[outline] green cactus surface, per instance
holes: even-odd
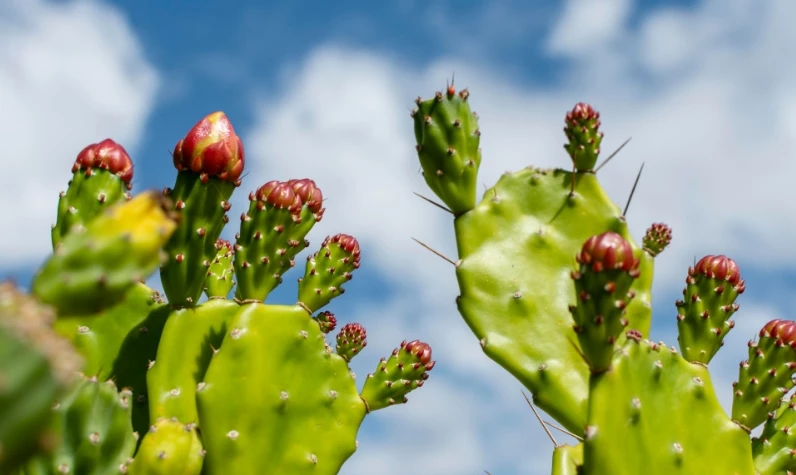
[[[749,437],[744,430],[726,416],[715,395],[709,372],[705,366],[686,362],[675,349],[641,339],[641,335],[632,331],[608,372],[592,375],[589,403],[589,418],[584,437],[584,475],[691,474],[707,474],[754,475]]]
[[[35,296],[44,303],[52,306],[62,315],[75,315],[95,313],[117,304],[131,287],[142,280],[157,268],[161,260],[161,248],[174,231],[176,224],[174,216],[167,211],[168,201],[151,192],[139,195],[131,200],[116,204],[88,224],[84,232],[68,234],[54,253],[44,264],[34,278],[32,289]]]
[[[174,419],[161,419],[151,426],[126,474],[129,475],[199,475],[202,471],[204,456],[204,452],[196,429],[195,424],[183,424]]]
[[[360,266],[360,248],[356,239],[343,233],[324,239],[320,250],[307,257],[304,277],[299,280],[299,303],[303,305],[312,313],[326,305],[334,298],[344,293],[342,284],[352,279],[352,272]]]
[[[480,342],[485,353],[517,378],[533,393],[535,402],[571,431],[580,431],[586,422],[588,394],[589,368],[580,355],[569,307],[577,302],[571,275],[576,257],[586,239],[609,230],[620,234],[638,252],[619,209],[607,196],[594,174],[576,174],[575,194],[570,195],[572,174],[566,171],[528,168],[515,173],[505,173],[493,188],[486,191],[480,204],[454,221],[460,260],[455,269],[462,295],[457,300],[459,311]],[[626,308],[627,327],[648,334],[651,316],[652,256],[640,254],[639,276],[631,286],[636,295]]]
[[[215,246],[217,251],[217,254],[210,264],[205,281],[205,293],[208,298],[226,298],[229,294],[235,282],[234,277],[234,268],[233,264],[234,252],[231,244],[227,241],[222,239],[218,239]]]
[[[73,382],[74,376],[83,363],[80,358],[67,342],[50,329],[55,316],[51,308],[42,305],[9,282],[1,282],[0,287],[0,473],[8,473],[25,462],[38,451],[51,451],[55,436],[49,428],[52,418],[52,406]]]
[[[676,302],[678,313],[677,319],[679,336],[678,340],[684,357],[689,361],[707,364],[721,347],[725,337],[734,326],[734,322],[728,319],[740,308],[734,301],[746,289],[736,264],[725,256],[715,256],[709,255],[701,259],[694,267],[690,268],[683,293],[683,299]]]
[[[426,183],[445,204],[456,214],[461,214],[475,207],[477,179],[478,170],[481,162],[480,137],[477,115],[470,109],[468,90],[462,90],[457,94],[452,84],[445,92],[437,92],[435,97],[424,101],[418,97],[416,101],[417,107],[412,113],[416,143],[416,148]]]
[[[580,475],[583,463],[583,444],[579,444],[575,446],[561,445],[556,447],[553,453],[552,468],[552,475]]]
[[[114,475],[125,472],[136,446],[136,436],[133,432],[130,419],[131,393],[126,390],[118,391],[116,385],[111,381],[100,382],[96,377],[85,378],[74,387],[71,392],[58,403],[54,410],[56,417],[54,426],[59,433],[60,444],[51,456],[42,458],[32,463],[23,471],[23,475],[75,474],[96,475]]]
[[[202,382],[214,352],[220,350],[224,336],[228,330],[228,324],[239,309],[239,304],[225,299],[211,299],[195,307],[176,309],[170,314],[166,323],[156,357],[150,362],[151,366],[147,374],[147,385],[149,392],[150,417],[154,420],[165,418],[175,418],[183,424],[199,422],[196,407],[196,395],[197,385]]]
[[[756,475],[772,475],[796,471],[796,431],[794,427],[796,423],[796,393],[788,399],[784,398],[775,414],[771,414],[766,422],[762,432],[759,437],[753,438],[752,445]]]
[[[206,453],[205,463],[208,473],[250,475],[270,473],[311,474],[316,475],[337,474],[342,464],[355,452],[357,431],[366,413],[365,404],[357,392],[354,378],[343,359],[330,350],[318,325],[301,306],[278,306],[250,303],[243,305],[230,323],[221,350],[214,355],[197,396],[202,438]]]
[[[58,318],[54,325],[57,332],[67,338],[85,359],[84,373],[96,376],[101,380],[113,379],[119,387],[132,391],[133,395],[131,406],[134,430],[142,434],[146,432],[150,424],[148,405],[147,378],[148,363],[155,360],[163,328],[170,310],[158,292],[141,283],[134,286],[120,303],[99,314],[87,316],[67,316]]]
[[[777,319],[769,322],[760,330],[758,342],[749,341],[748,359],[740,364],[738,380],[734,384],[734,396],[732,408],[732,418],[750,430],[763,423],[771,412],[775,412],[781,401],[794,386],[793,377],[796,372],[796,323]]]
[[[238,282],[236,293],[237,298],[244,301],[265,301],[269,293],[282,282],[282,276],[294,266],[294,257],[309,244],[305,238],[316,222],[321,218],[323,211],[320,207],[320,191],[311,180],[302,180],[310,183],[309,187],[316,196],[315,200],[306,194],[308,202],[304,202],[297,186],[292,185],[300,180],[286,182],[270,181],[249,196],[250,202],[249,210],[241,216],[240,230],[235,246],[235,269]]]

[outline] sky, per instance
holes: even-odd
[[[710,367],[720,401],[728,411],[738,363],[746,357],[746,343],[771,318],[791,318],[796,284],[796,191],[791,182],[796,173],[796,62],[791,60],[796,6],[792,0],[679,0],[566,0],[561,2],[408,0],[335,2],[239,1],[234,7],[211,1],[0,0],[0,135],[3,145],[0,193],[7,229],[0,236],[0,279],[12,278],[25,285],[49,251],[49,226],[54,222],[58,192],[65,188],[75,156],[85,145],[110,137],[125,146],[135,161],[134,193],[173,185],[175,175],[169,150],[204,114],[224,110],[243,139],[247,158],[245,177],[229,216],[242,212],[248,192],[272,179],[312,177],[324,191],[326,214],[310,235],[311,249],[330,233],[353,233],[362,245],[362,264],[344,295],[329,306],[341,322],[358,321],[368,329],[368,346],[351,364],[357,375],[365,375],[404,338],[430,342],[437,364],[424,388],[409,395],[409,404],[370,414],[358,434],[359,448],[340,473],[346,475],[413,473],[435,475],[550,473],[552,446],[523,399],[520,384],[484,355],[453,304],[458,291],[453,269],[410,240],[415,236],[449,256],[457,255],[450,217],[412,194],[430,194],[418,171],[410,113],[415,96],[429,97],[455,75],[457,87],[469,87],[472,107],[479,113],[483,156],[478,182],[491,186],[503,172],[531,165],[569,168],[562,130],[565,112],[583,100],[601,111],[604,150],[613,150],[631,136],[631,142],[598,176],[612,199],[624,205],[640,165],[645,167],[627,217],[637,242],[651,222],[662,221],[673,227],[674,243],[656,260],[652,339],[676,344],[675,302],[682,290],[688,266],[705,254],[726,254],[737,261],[747,284],[733,330]],[[294,298],[293,280],[287,278],[275,297],[286,303]]]

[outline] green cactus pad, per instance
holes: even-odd
[[[205,294],[210,298],[226,298],[235,283],[234,278],[234,268],[233,263],[234,251],[229,242],[219,239],[216,243],[217,254],[209,266],[205,283]]]
[[[364,403],[357,393],[354,378],[343,359],[331,352],[317,323],[299,306],[275,306],[251,303],[243,305],[231,322],[220,351],[213,357],[202,387],[197,396],[203,443],[206,450],[205,469],[211,474],[257,475],[270,473],[328,475],[337,474],[343,464],[356,450],[355,436],[366,412]]]
[[[485,353],[517,378],[533,393],[535,402],[569,430],[581,431],[586,422],[589,368],[580,355],[569,306],[577,301],[570,273],[576,264],[575,257],[587,239],[608,230],[616,231],[637,250],[618,207],[608,198],[594,174],[577,174],[575,192],[571,197],[572,173],[561,170],[526,169],[515,173],[505,173],[495,187],[487,191],[482,202],[471,211],[457,218],[455,224],[460,260],[456,272],[462,295],[457,300],[460,313],[480,341]],[[647,334],[650,324],[653,259],[644,253],[640,258],[640,275],[632,287],[636,295],[627,308],[628,327]]]
[[[250,206],[248,212],[241,216],[241,226],[235,246],[235,268],[237,279],[236,297],[241,300],[265,301],[269,293],[282,282],[282,276],[294,266],[294,257],[309,245],[305,238],[316,222],[315,216],[308,206],[301,204],[301,199],[295,194],[288,182],[273,182],[268,183],[250,195]],[[284,191],[284,195],[279,195],[278,191]]]
[[[434,366],[435,362],[431,360],[431,348],[426,344],[416,340],[408,343],[404,341],[399,348],[395,349],[389,358],[382,358],[378,364],[376,371],[368,375],[361,394],[362,398],[366,403],[369,411],[373,411],[396,404],[402,404],[407,402],[406,394],[422,386],[428,377],[428,373]]]
[[[769,416],[760,436],[752,439],[752,448],[757,475],[773,475],[796,470],[796,393],[788,399],[784,399],[780,402],[780,406],[776,413]]]
[[[146,381],[148,362],[155,360],[160,339],[170,309],[162,300],[159,293],[141,283],[134,286],[120,303],[97,315],[59,318],[55,321],[55,328],[58,333],[69,339],[86,361],[84,373],[97,376],[100,380],[113,379],[120,388],[127,388],[133,392],[132,417],[134,430],[142,434],[149,428],[148,394]]]
[[[54,249],[66,235],[76,228],[83,228],[96,217],[109,207],[123,200],[129,200],[130,196],[126,185],[118,175],[108,170],[102,169],[93,169],[92,173],[88,174],[83,170],[76,171],[66,191],[61,193],[58,204],[57,222],[52,229],[52,242]]]
[[[732,409],[732,418],[750,430],[763,423],[767,418],[769,413],[776,411],[781,399],[794,387],[793,376],[796,372],[796,323],[789,321],[772,320],[762,329],[757,342],[749,341],[748,359],[740,364],[738,380],[733,384],[734,394]],[[789,328],[786,335],[780,334],[782,325]]]
[[[217,252],[215,245],[228,219],[226,213],[231,207],[229,201],[236,184],[213,176],[209,177],[189,171],[182,171],[178,173],[174,189],[163,192],[174,201],[174,208],[180,217],[179,226],[164,247],[168,257],[161,267],[160,275],[164,290],[170,303],[179,306],[192,306],[197,304],[205,285],[205,278],[210,264],[216,256]]]
[[[196,387],[203,380],[212,356],[221,346],[228,324],[240,307],[235,302],[222,299],[212,299],[195,307],[174,310],[168,317],[157,353],[147,374],[147,386],[149,390],[149,407],[152,420],[176,417],[181,423],[198,423],[196,404]]]
[[[53,438],[49,426],[52,416],[51,406],[73,381],[75,375],[81,364],[79,356],[69,345],[67,341],[53,332],[50,326],[55,317],[51,309],[41,305],[8,282],[1,282],[0,287],[0,473],[8,473],[25,461],[37,451],[51,449],[48,442]]]
[[[74,315],[95,313],[118,303],[130,288],[147,277],[161,263],[161,247],[174,231],[176,224],[173,215],[167,211],[168,202],[152,192],[139,195],[132,200],[116,204],[108,209],[88,225],[85,232],[68,234],[54,253],[37,273],[33,282],[33,292],[42,302],[54,306],[60,315]]]
[[[311,313],[325,306],[334,298],[344,293],[343,284],[352,278],[352,272],[359,267],[360,259],[360,248],[356,239],[347,235],[339,234],[332,237],[327,237],[323,242],[320,250],[307,258],[304,277],[299,280],[299,301]]]
[[[643,340],[638,334],[628,339],[608,372],[592,375],[589,405],[589,419],[585,431],[583,475],[694,474],[753,475],[751,448],[746,432],[726,416],[715,395],[707,367],[686,362],[673,348]]]
[[[126,475],[199,475],[202,471],[204,456],[204,452],[194,424],[184,424],[172,419],[163,419],[153,424],[143,441],[135,457],[128,470]]]
[[[471,110],[468,102],[469,92],[464,89],[457,94],[451,85],[445,93],[437,92],[434,98],[426,100],[416,99],[417,107],[412,113],[418,155],[426,182],[433,192],[456,214],[463,213],[472,209],[475,205],[478,170],[481,162],[480,135],[477,116]]]
[[[590,104],[578,103],[566,116],[566,124],[564,131],[569,141],[564,147],[569,154],[577,171],[582,172],[592,171],[598,159],[603,133],[599,131],[600,121],[600,114]]]
[[[579,475],[583,464],[583,444],[579,444],[575,446],[563,445],[556,447],[553,453],[552,468],[552,475]]]
[[[734,326],[734,321],[728,320],[738,309],[735,299],[745,290],[744,281],[740,279],[736,264],[724,256],[706,256],[693,267],[689,269],[682,300],[676,301],[677,311],[678,340],[683,357],[692,362],[707,364],[722,346],[724,338]],[[725,267],[723,275],[718,276],[713,274],[710,268],[712,263],[718,263]],[[733,272],[730,276],[725,276],[726,272]],[[732,270],[728,271],[728,265]]]
[[[44,457],[32,464],[25,475],[44,474],[114,475],[126,472],[126,467],[134,452],[136,445],[136,437],[133,432],[130,420],[131,392],[124,390],[118,392],[116,387],[111,381],[99,382],[96,377],[83,379],[55,408],[56,418],[55,425],[60,433],[60,444],[51,457]],[[46,471],[39,471],[46,466],[50,468]]]

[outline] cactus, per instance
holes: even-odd
[[[580,102],[565,116],[566,151],[574,169],[541,170],[531,167],[514,173],[506,172],[477,205],[459,199],[453,207],[450,189],[465,190],[464,181],[429,182],[429,157],[420,156],[428,185],[453,213],[459,258],[446,260],[454,264],[461,295],[455,300],[460,314],[480,342],[482,350],[532,391],[534,401],[569,430],[582,436],[582,443],[575,447],[555,445],[552,474],[695,474],[778,475],[795,471],[796,440],[791,437],[795,399],[785,401],[796,372],[796,322],[774,320],[761,329],[758,341],[749,341],[749,360],[741,362],[731,416],[720,407],[707,366],[734,325],[730,319],[739,308],[736,300],[746,287],[736,263],[724,255],[707,255],[688,270],[683,299],[676,302],[679,351],[648,338],[651,316],[650,292],[654,261],[672,241],[672,229],[660,222],[649,227],[638,248],[628,231],[624,214],[608,199],[597,178],[602,133],[599,113],[590,105]],[[456,92],[449,85],[447,94],[439,93],[414,114],[418,150],[423,150],[428,140],[416,131],[425,123],[440,137],[459,137],[455,121],[426,119],[433,104],[439,107]],[[749,432],[767,420],[761,436],[750,440]]]
[[[80,357],[70,346],[66,340],[58,336],[50,327],[55,316],[53,311],[22,292],[11,283],[3,282],[0,286],[0,473],[8,473],[25,462],[38,451],[52,451],[55,433],[49,427],[52,417],[51,407],[72,383],[76,372],[82,364]]]
[[[327,237],[307,262],[295,305],[266,305],[265,300],[294,265],[295,256],[309,245],[306,235],[324,215],[322,191],[313,179],[272,180],[254,191],[234,243],[220,239],[233,191],[240,186],[244,163],[243,145],[223,111],[200,120],[175,147],[172,160],[178,175],[173,189],[131,195],[132,161],[122,147],[109,139],[86,147],[75,162],[73,179],[59,201],[58,217],[52,233],[54,251],[33,278],[32,295],[19,297],[0,286],[0,350],[23,354],[23,365],[0,365],[0,376],[12,375],[12,385],[0,384],[0,399],[7,402],[0,411],[0,469],[15,475],[74,473],[94,475],[117,473],[198,475],[284,473],[336,474],[357,447],[356,434],[366,414],[389,405],[406,402],[406,394],[422,386],[434,364],[429,346],[417,340],[402,344],[392,357],[382,360],[359,392],[348,362],[366,346],[364,327],[344,324],[336,354],[325,338],[338,324],[332,312],[319,310],[345,292],[344,285],[360,265],[360,245],[353,236],[342,234]],[[84,361],[84,378],[64,379],[62,367],[70,367],[79,353]],[[159,267],[165,298],[142,282]],[[28,330],[22,337],[5,331],[16,326]],[[48,304],[53,310],[45,325],[37,314],[48,312]],[[52,412],[50,407],[57,397],[69,391]],[[7,314],[16,318],[6,325]],[[202,291],[209,299],[200,303]]]

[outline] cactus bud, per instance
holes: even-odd
[[[315,215],[316,221],[320,221],[324,211],[322,206],[323,196],[321,191],[313,180],[309,179],[292,179],[287,182],[293,189],[296,195],[301,199],[302,203],[308,207],[311,212]]]
[[[600,152],[600,146],[603,135],[599,130],[600,123],[599,119],[600,115],[591,105],[582,102],[575,105],[573,109],[566,114],[566,126],[564,130],[569,142],[564,146],[578,171],[589,171],[593,170]]]
[[[742,293],[745,288],[743,281],[740,278],[740,272],[736,263],[731,259],[723,255],[708,255],[699,260],[691,274],[695,272],[701,274],[709,278],[726,281],[735,286],[739,285],[738,293]]]
[[[73,173],[85,168],[87,176],[91,174],[91,170],[95,168],[104,169],[120,177],[128,190],[131,189],[131,182],[133,175],[133,163],[126,150],[119,144],[109,138],[100,142],[86,146],[78,155],[72,169]]]
[[[294,191],[292,186],[286,182],[280,182],[275,180],[266,183],[255,192],[255,197],[257,201],[263,201],[277,208],[288,209],[291,213],[296,214],[300,211],[302,204],[302,200]]]
[[[393,405],[407,402],[406,395],[413,390],[422,386],[428,378],[428,373],[435,366],[435,362],[431,360],[432,352],[431,347],[427,344],[417,340],[402,342],[399,348],[395,349],[389,358],[382,358],[377,367],[376,371],[368,376],[361,394],[362,398],[367,404],[369,412]]]
[[[654,257],[661,253],[670,243],[672,239],[672,231],[665,223],[653,223],[647,230],[644,236],[642,243],[644,250]]]
[[[579,264],[591,265],[593,272],[600,272],[604,270],[622,270],[628,272],[633,272],[637,270],[640,260],[634,256],[632,246],[621,236],[614,232],[609,231],[597,236],[593,236],[586,241],[583,246],[581,252],[577,258]]]
[[[337,322],[335,317],[333,313],[329,311],[323,311],[318,314],[315,319],[318,323],[320,328],[323,333],[327,334],[334,330]]]
[[[367,335],[364,327],[357,323],[348,323],[342,327],[336,338],[337,343],[336,350],[337,354],[348,362],[365,347],[367,346]]]
[[[177,144],[173,153],[174,165],[178,171],[190,170],[203,176],[215,176],[222,180],[231,182],[238,186],[240,182],[240,177],[244,168],[244,148],[231,123],[223,112],[215,112],[200,120]]]

